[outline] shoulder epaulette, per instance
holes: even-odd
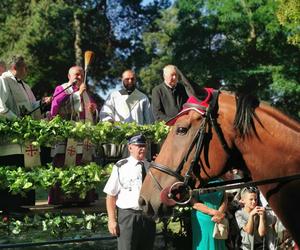
[[[127,159],[123,159],[119,161],[115,164],[117,167],[120,167],[128,162],[128,160]]]

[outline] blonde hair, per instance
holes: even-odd
[[[177,74],[177,67],[174,65],[168,64],[170,65],[166,65],[163,69],[163,75],[166,75],[168,71],[169,72],[171,70],[172,70],[176,71],[177,75],[178,73]]]
[[[246,195],[244,194],[250,193],[254,193],[258,195],[258,190],[257,188],[253,186],[248,186],[250,187],[245,187],[241,189],[240,193],[240,197],[242,198]]]

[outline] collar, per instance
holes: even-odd
[[[176,89],[176,88],[178,84],[177,82],[176,85],[173,87],[171,87],[168,83],[164,82],[164,83],[168,88],[172,90]]]
[[[134,165],[134,166],[138,164],[136,163],[143,161],[141,162],[145,163],[145,159],[140,161],[133,157],[134,156],[129,156],[128,158],[128,162],[130,162],[130,164]]]
[[[122,95],[130,95],[134,92],[136,88],[134,90],[130,91],[126,90],[128,89],[123,88],[118,92]]]
[[[15,80],[16,80],[16,79],[13,73],[9,70],[5,72],[1,75],[4,79],[4,77],[11,78]]]
[[[18,77],[14,77],[17,82],[21,84],[23,84],[23,81],[22,80],[17,78]]]

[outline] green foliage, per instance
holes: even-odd
[[[87,50],[93,50],[96,56],[89,70],[88,79],[92,81],[89,90],[95,93],[101,88],[107,90],[110,86],[114,86],[123,69],[128,67],[132,67],[134,63],[127,53],[134,54],[136,49],[139,49],[140,31],[157,16],[158,10],[168,5],[168,1],[161,1],[146,5],[142,5],[142,1],[117,1],[113,0],[108,2],[103,0],[65,0],[51,1],[45,0],[33,1],[29,0],[19,1],[4,0],[0,4],[0,58],[8,61],[12,55],[19,54],[25,56],[29,69],[29,75],[26,79],[38,97],[52,94],[55,86],[59,83],[66,82],[69,67],[77,63],[83,65],[83,53]],[[124,27],[124,31],[136,31],[128,37],[120,36],[120,27]],[[129,15],[124,15],[126,11]]]
[[[112,169],[112,164],[102,168],[93,162],[85,166],[76,166],[61,168],[56,168],[51,165],[32,168],[33,169],[29,169],[18,167],[10,167],[0,166],[0,180],[1,182],[0,189],[6,189],[8,188],[11,193],[16,194],[18,193],[23,194],[28,190],[40,188],[41,189],[48,190],[57,183],[64,193],[68,197],[75,193],[79,195],[80,198],[85,198],[87,192],[101,185],[107,181]]]
[[[295,45],[300,46],[300,32],[299,28],[300,24],[300,2],[297,0],[278,0],[279,4],[279,6],[277,14],[278,19],[281,25],[283,25],[288,31],[288,40],[291,44]]]
[[[298,111],[300,108],[298,98],[299,94],[299,77],[300,69],[299,48],[286,43],[289,35],[286,28],[282,27],[277,18],[279,3],[284,1],[262,0],[245,0],[241,1],[225,0],[193,0],[189,1],[183,0],[177,0],[171,8],[163,11],[161,17],[155,21],[156,25],[144,33],[144,45],[149,59],[147,64],[141,70],[141,76],[145,89],[148,93],[158,82],[163,66],[168,63],[174,63],[186,75],[189,80],[203,86],[226,89],[232,91],[245,92],[255,94],[261,99],[275,105],[291,115],[299,117]],[[294,3],[292,13],[297,13],[298,7],[292,0],[287,2]],[[287,4],[284,8],[287,18],[288,16]],[[299,21],[292,22],[299,28]]]
[[[145,48],[147,54],[152,56],[151,62],[149,66],[142,68],[140,72],[140,76],[143,82],[143,88],[147,93],[151,93],[152,88],[157,85],[162,81],[162,69],[166,64],[170,64],[172,60],[172,52],[174,48],[174,44],[172,44],[172,37],[177,27],[177,14],[178,10],[174,8],[170,8],[163,12],[162,13],[162,18],[158,19],[154,22],[155,27],[156,30],[159,29],[159,32],[143,32],[143,41]]]
[[[86,138],[91,140],[96,145],[103,143],[116,143],[120,144],[125,142],[130,137],[138,133],[143,133],[147,138],[153,142],[159,142],[164,138],[165,138],[169,130],[168,126],[166,126],[164,122],[157,122],[151,125],[138,125],[135,123],[118,123],[102,122],[95,125],[88,123],[68,121],[62,119],[58,116],[49,121],[43,120],[34,120],[30,117],[25,117],[25,118],[8,121],[0,120],[0,135],[3,141],[23,144],[27,141],[31,141],[35,145],[40,145],[47,146],[52,145],[57,142],[69,138],[73,138],[79,141],[83,140]]]
[[[51,237],[57,239],[61,239],[67,235],[70,235],[70,233],[77,235],[79,231],[83,231],[86,236],[88,236],[105,228],[107,221],[107,216],[104,214],[86,214],[83,210],[81,215],[59,215],[52,213],[46,213],[42,216],[38,215],[34,215],[33,217],[26,216],[23,218],[11,218],[7,216],[2,216],[0,223],[0,229],[1,235],[5,235],[9,236],[13,234],[15,236],[24,234],[30,231],[43,231],[48,233],[48,239],[50,235]]]

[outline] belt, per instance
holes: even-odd
[[[129,212],[141,214],[143,211],[143,210],[132,209],[130,208],[125,209],[121,208],[118,208],[119,210],[124,211],[128,211]]]

